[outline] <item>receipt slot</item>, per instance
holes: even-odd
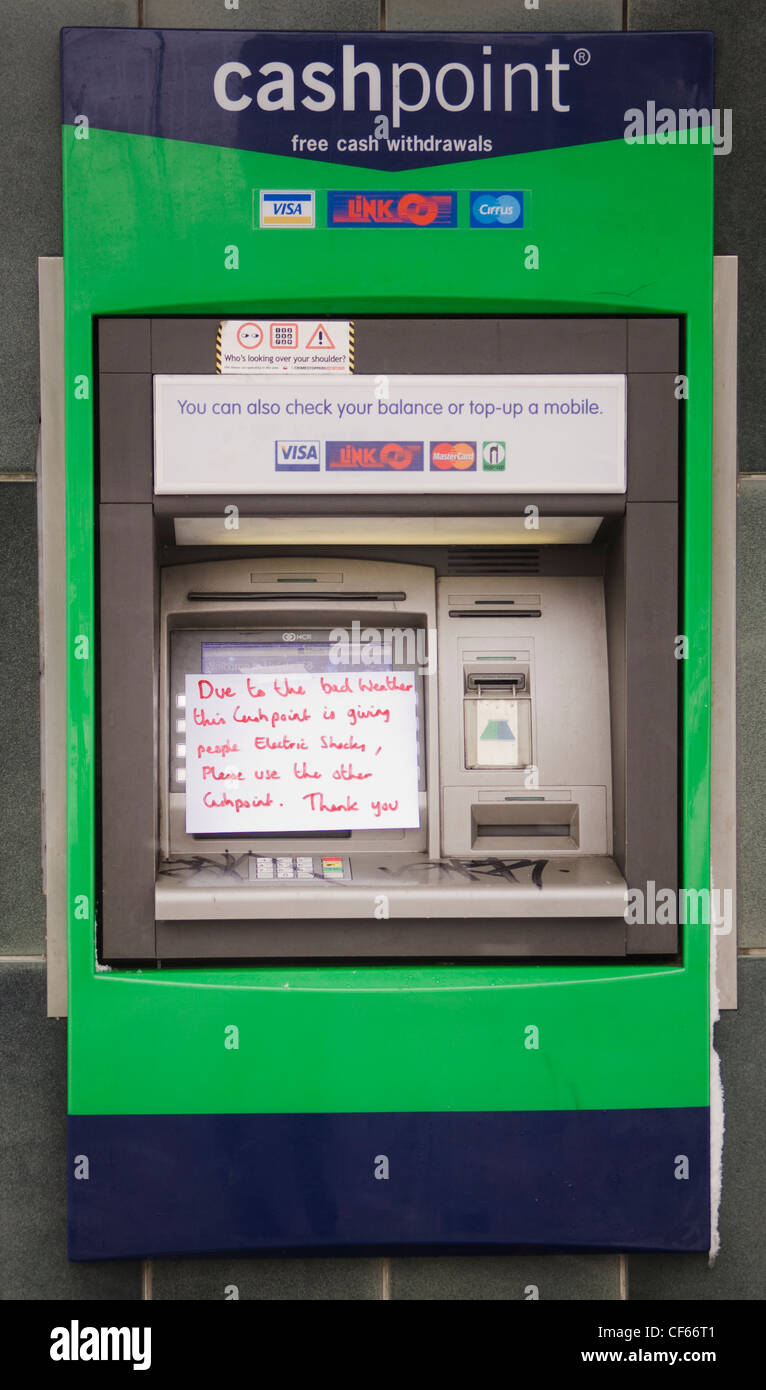
[[[703,116],[712,106],[711,38],[705,34],[309,34],[72,28],[62,36],[66,327],[68,620],[69,1246],[72,1259],[259,1253],[539,1249],[704,1251],[710,1243],[709,840],[712,153]],[[626,111],[701,112],[696,131],[626,137]]]

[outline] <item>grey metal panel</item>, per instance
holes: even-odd
[[[228,494],[197,496],[156,496],[153,501],[157,516],[194,516],[223,515],[225,505],[236,504],[241,515],[302,515],[335,517],[339,514],[395,515],[424,517],[428,515],[481,516],[488,515],[521,516],[530,504],[536,505],[543,515],[611,516],[623,514],[626,499],[618,494],[533,494],[527,493],[512,495],[487,494],[474,496],[416,495],[392,498],[391,494],[360,498],[359,494],[324,497],[320,495],[273,495],[264,500],[254,495]],[[534,532],[530,532],[530,544],[534,544]]]
[[[714,360],[712,663],[711,722],[711,888],[732,893],[732,930],[726,933],[723,924],[713,928],[716,936],[715,974],[720,1009],[737,1008],[737,942],[736,917],[737,866],[736,735],[736,527],[737,505],[737,257],[716,257],[714,263]]]
[[[62,692],[66,690],[66,590],[65,489],[64,417],[65,409],[63,260],[53,256],[38,261],[40,340],[41,422],[38,481],[41,684],[41,757],[43,888],[46,900],[47,1016],[60,1017],[67,1015],[66,793],[67,789],[67,714]]]
[[[625,373],[627,365],[627,332],[625,319],[561,318],[512,319],[462,318],[453,320],[451,332],[449,318],[407,319],[356,319],[355,371],[361,374],[386,372],[538,373]]]
[[[355,369],[357,373],[397,372],[546,373],[610,373],[627,371],[627,321],[622,318],[453,318],[453,331],[447,331],[451,319],[405,317],[355,318]],[[164,373],[215,372],[215,352],[218,318],[152,319],[152,371]]]
[[[660,888],[678,888],[678,661],[675,654],[675,639],[678,633],[678,507],[670,503],[629,503],[626,510],[625,568],[628,603],[626,617],[626,849],[625,872],[629,887],[646,892],[650,879]],[[675,927],[645,925],[628,927],[628,951],[641,954],[673,949]]]
[[[675,396],[675,378],[673,374],[638,373],[629,375],[627,412],[628,432],[628,501],[674,501],[678,500],[679,442],[678,436],[680,403]]]
[[[489,553],[483,569],[484,573],[544,575],[599,575],[604,573],[606,547],[595,542],[588,546],[503,546],[487,547]],[[407,544],[396,547],[395,558],[402,563],[419,564],[425,561],[434,568],[437,576],[451,575],[455,577],[474,572],[468,568],[475,546],[452,545],[426,548]],[[189,549],[175,546],[171,524],[166,517],[157,522],[162,564],[189,563]],[[344,546],[320,547],[303,545],[290,546],[291,554],[297,556],[307,554],[340,558],[350,555],[358,556],[358,547]],[[250,545],[236,548],[239,556],[276,556],[284,554],[285,546]],[[194,556],[202,562],[220,558],[220,550],[212,546],[194,546]],[[366,549],[367,558],[389,562],[393,548],[380,545]]]
[[[98,329],[99,368],[101,372],[139,373],[151,371],[151,353],[150,320],[145,318],[104,318],[99,320]]]
[[[157,851],[156,674],[156,580],[152,510],[150,505],[108,505],[100,507],[100,671],[101,677],[100,780],[102,843],[101,914],[103,953],[107,959],[150,957],[155,955],[154,890]]]
[[[152,384],[150,374],[107,373],[99,376],[100,498],[103,503],[130,503],[151,502],[153,481],[152,470]]]
[[[162,961],[193,959],[250,959],[254,960],[379,958],[437,958],[441,960],[476,957],[497,958],[550,956],[623,957],[625,953],[625,922],[619,918],[585,923],[576,918],[548,922],[533,918],[511,921],[478,919],[468,922],[410,920],[329,923],[325,921],[237,922],[157,922],[157,955]]]
[[[218,323],[218,318],[153,318],[151,322],[151,365],[153,373],[216,373],[216,358],[215,353]]]
[[[676,318],[637,317],[628,320],[628,347],[627,370],[632,373],[678,372],[680,350],[680,321]]]
[[[613,791],[613,854],[619,868],[625,874],[626,817],[627,811],[626,761],[627,730],[626,725],[627,706],[626,691],[627,672],[625,615],[626,595],[625,554],[625,529],[622,525],[608,552],[605,579],[605,599],[608,659]]]

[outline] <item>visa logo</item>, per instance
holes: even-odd
[[[276,471],[320,471],[320,452],[321,446],[319,441],[291,440],[293,441],[276,441],[275,448],[276,457],[275,464]]]
[[[262,190],[260,194],[260,228],[289,227],[313,227],[315,223],[315,193],[310,190]]]

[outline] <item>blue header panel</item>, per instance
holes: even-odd
[[[64,29],[62,34],[63,122],[68,125],[84,114],[94,128],[382,169],[400,170],[622,138],[630,110],[687,112],[705,119],[712,107],[713,36],[707,33],[487,34],[367,34],[127,29]]]

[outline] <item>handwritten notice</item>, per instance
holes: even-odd
[[[186,675],[186,830],[193,834],[284,832],[419,827],[416,684],[413,672],[395,672],[263,675]]]

